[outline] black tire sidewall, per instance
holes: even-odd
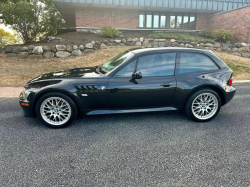
[[[200,122],[204,122],[212,120],[215,116],[216,117],[219,112],[221,108],[221,99],[219,95],[214,90],[208,89],[201,89],[197,91],[190,96],[187,102],[185,107],[185,111],[188,117],[196,121]],[[199,119],[195,116],[194,115],[192,111],[192,106],[193,100],[199,95],[203,93],[208,93],[212,94],[217,98],[218,102],[218,107],[216,113],[211,117],[207,119],[201,120],[203,119]]]
[[[36,105],[35,109],[37,118],[45,125],[48,127],[53,128],[63,128],[69,126],[75,119],[77,115],[77,107],[75,103],[70,97],[65,94],[58,92],[50,92],[41,96],[37,102]],[[67,101],[69,104],[71,108],[71,116],[69,120],[65,123],[61,125],[52,125],[46,122],[42,117],[40,111],[41,104],[49,97],[59,97]]]

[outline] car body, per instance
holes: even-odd
[[[219,105],[218,110],[232,99],[236,91],[232,84],[232,78],[233,72],[223,61],[210,51],[186,48],[172,47],[164,47],[160,48],[147,48],[133,49],[126,51],[107,63],[98,67],[79,68],[75,69],[58,71],[42,75],[32,80],[25,84],[24,90],[20,95],[20,103],[26,117],[36,117],[42,109],[36,109],[38,101],[45,95],[51,93],[59,93],[64,95],[73,103],[76,108],[77,113],[82,113],[86,115],[137,112],[162,111],[175,110],[187,107],[190,98],[196,93],[201,90],[207,90],[208,98],[218,100],[214,105]],[[211,119],[218,114],[214,113],[210,118],[204,119],[198,119],[191,115],[190,117],[197,121],[206,121]],[[57,125],[52,125],[45,122],[49,127],[63,127],[68,125],[63,124]],[[206,104],[203,98],[204,102],[200,103],[199,108]],[[53,108],[49,105],[49,111]],[[60,97],[55,94],[56,98]],[[217,99],[212,95],[216,95]]]

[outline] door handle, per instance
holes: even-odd
[[[169,87],[173,84],[171,83],[161,83],[160,85],[164,87]]]

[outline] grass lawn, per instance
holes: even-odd
[[[52,59],[43,59],[39,60],[30,58],[29,59],[7,58],[0,55],[0,76],[1,74],[0,85],[1,87],[6,86],[22,86],[29,80],[38,76],[42,74],[64,69],[69,69],[81,67],[89,67],[99,65],[109,60],[118,54],[133,47],[109,47],[108,49],[100,50],[94,52],[89,54],[74,58],[60,59],[56,58]],[[216,53],[222,60],[228,64],[230,68],[234,70],[234,80],[250,79],[250,58],[244,58],[231,55],[223,53]]]

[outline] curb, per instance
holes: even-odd
[[[20,93],[23,91],[23,87],[0,87],[0,98],[14,98],[19,97]],[[233,81],[233,85],[234,84],[238,85],[236,84],[250,83],[250,80],[237,80]]]

